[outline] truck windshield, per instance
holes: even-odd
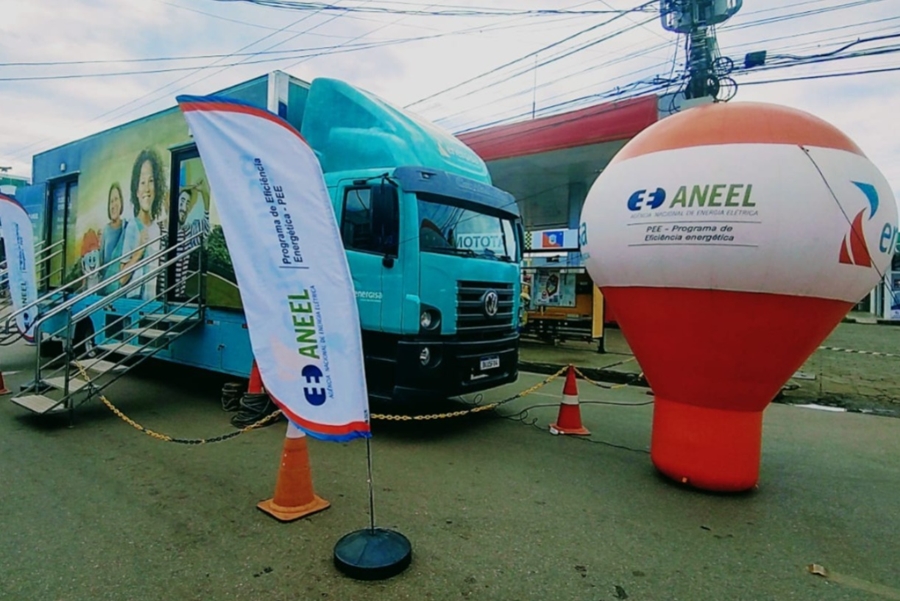
[[[511,262],[518,261],[519,253],[515,231],[515,225],[512,219],[484,213],[471,208],[455,206],[452,199],[430,195],[427,201],[420,194],[418,202],[420,247],[421,251]]]

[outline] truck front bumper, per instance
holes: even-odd
[[[476,392],[514,382],[518,375],[518,354],[519,334],[514,332],[500,339],[471,341],[398,341],[396,378],[393,393],[394,400],[411,400],[433,398],[447,398]],[[427,347],[428,362],[423,365],[422,358]]]

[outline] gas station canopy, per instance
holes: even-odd
[[[581,207],[590,186],[616,153],[635,135],[659,119],[658,98],[652,95],[603,104],[542,118],[468,132],[457,136],[487,163],[494,185],[513,194],[517,199],[526,229],[531,230],[552,227],[577,228]]]

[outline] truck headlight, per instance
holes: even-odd
[[[431,353],[429,347],[425,346],[420,352],[419,359],[422,366],[427,366],[431,359]]]
[[[425,332],[434,333],[439,330],[441,323],[441,314],[438,309],[430,305],[422,304],[420,315],[420,331]]]

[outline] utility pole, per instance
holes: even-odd
[[[742,5],[742,0],[660,0],[661,19],[664,29],[687,36],[687,63],[688,81],[683,91],[686,99],[709,97],[721,99],[723,88],[734,84],[733,80],[726,77],[733,67],[733,63],[725,57],[720,57],[715,31],[715,25],[722,23],[738,12]]]

